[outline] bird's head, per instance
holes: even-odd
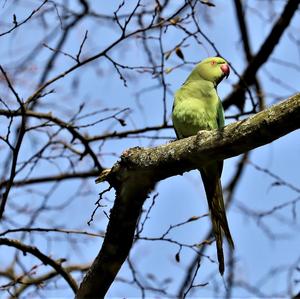
[[[220,57],[210,57],[206,59],[205,59],[198,64],[197,63],[196,69],[197,73],[205,80],[212,82],[215,86],[219,83],[221,82],[224,77],[228,77],[230,73],[230,69],[228,64],[227,61]]]

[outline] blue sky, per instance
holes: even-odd
[[[228,218],[235,243],[236,279],[255,285],[273,268],[294,265],[300,257],[298,252],[299,242],[299,204],[295,207],[298,219],[293,220],[291,205],[276,212],[277,219],[268,215],[259,222],[241,212],[241,206],[253,211],[266,211],[297,198],[300,194],[285,186],[272,186],[274,179],[249,164],[234,195],[234,200],[228,212]],[[125,129],[116,121],[110,120],[81,131],[92,135],[114,130],[119,131],[161,124],[163,112],[162,99],[162,88],[151,89],[137,98],[136,94],[146,88],[156,86],[159,82],[150,74],[141,74],[135,71],[122,71],[127,81],[127,88],[107,60],[101,58],[69,75],[53,85],[55,92],[42,100],[38,110],[52,113],[66,120],[77,111],[81,102],[85,102],[85,113],[104,108],[131,108]],[[158,184],[144,207],[148,207],[154,194],[159,194],[144,231],[143,236],[157,237],[167,230],[169,226],[206,213],[207,205],[200,177],[196,171],[162,181]],[[70,181],[58,187],[48,201],[50,206],[58,205],[74,195],[78,189],[84,193],[71,199],[69,206],[59,214],[55,211],[44,213],[37,221],[37,225],[46,226],[54,222],[57,227],[80,228],[84,230],[104,231],[107,223],[106,216],[99,209],[91,228],[86,223],[89,219],[100,191],[107,188],[107,184],[95,186],[92,178],[81,187],[77,181]],[[158,241],[139,241],[134,247],[130,255],[133,263],[141,274],[141,280],[150,273],[159,281],[172,277],[167,290],[175,296],[186,269],[194,255],[190,249],[182,249],[180,264],[175,261],[178,246]],[[216,7],[211,8],[199,4],[198,19],[202,30],[216,46],[219,51],[234,67],[241,74],[246,65],[237,25],[232,1],[215,1]],[[250,160],[299,188],[299,177],[298,173],[300,144],[298,131],[251,152]],[[85,31],[89,31],[83,54],[85,58],[102,50],[119,36],[120,32],[116,24],[112,25],[105,21],[85,20],[69,35],[64,52],[76,53]],[[8,36],[2,38],[2,64],[11,72],[29,54],[33,44],[38,44],[49,30],[28,24]],[[297,91],[299,84],[299,71],[269,61],[259,73],[268,105],[274,102],[274,96],[284,99]],[[285,1],[261,1],[248,1],[247,20],[253,53],[257,51],[268,33],[276,17],[282,10]],[[48,242],[40,235],[34,238],[35,245],[57,257],[68,257],[68,264],[92,261],[98,252],[101,244],[101,239],[93,238],[78,244],[78,251],[62,240]],[[132,146],[152,146],[167,143],[171,139],[144,139],[130,138],[106,141],[102,147],[101,163],[106,167],[111,167],[123,151]],[[195,283],[209,282],[208,286],[194,289],[190,296],[205,298],[213,296],[215,285],[219,286],[219,297],[226,292],[222,278],[218,275],[211,276],[217,272],[217,264],[204,257]],[[148,65],[140,39],[132,39],[123,42],[115,49],[108,53],[115,60],[130,66]],[[24,99],[35,89],[39,78],[39,70],[51,53],[44,49],[25,67],[34,71],[16,74],[16,84],[19,92]],[[207,217],[171,231],[170,236],[175,240],[190,244],[201,242],[211,225]],[[288,35],[299,31],[299,12],[273,53],[272,57],[299,65],[299,51]],[[292,272],[284,271],[279,274],[275,274],[258,288],[265,294],[286,294]],[[173,101],[172,94],[182,84],[192,68],[189,64],[165,75],[170,92],[167,93],[167,113],[169,119]],[[200,35],[201,46],[191,38],[182,49],[187,61],[198,61],[215,53]],[[107,294],[112,297],[140,297],[139,290],[121,282],[115,282]],[[185,35],[170,27],[163,38],[164,51],[172,49]],[[6,3],[1,14],[9,16],[15,12],[20,20],[35,6],[34,1],[27,1],[28,6],[19,5],[17,11]],[[14,200],[32,206],[40,204],[40,198],[29,193],[22,192],[16,188],[12,195]],[[34,148],[32,141],[38,149],[44,141],[43,136],[32,134],[38,141],[27,140],[22,151],[22,161],[31,155]],[[225,187],[235,170],[239,158],[225,160],[222,182]],[[120,1],[93,3],[95,11],[110,15],[116,10]],[[42,162],[31,173],[31,177],[57,173],[57,167]],[[229,80],[221,83],[218,89],[221,99],[225,98],[238,78],[232,72]],[[61,55],[49,77],[54,76],[72,65],[73,61]],[[259,226],[264,223],[275,233],[284,234],[284,239],[269,238]],[[233,294],[236,299],[251,295],[247,290],[236,287]],[[160,54],[155,39],[150,44],[154,59],[159,62]],[[182,62],[174,53],[166,63],[166,67],[173,67]],[[49,292],[49,296],[72,296],[69,291],[63,289]],[[108,213],[115,195],[111,191],[107,196],[105,209]],[[118,276],[130,278],[129,266],[125,263]],[[205,254],[216,260],[215,244],[207,248]],[[78,164],[78,170],[91,167],[91,161],[84,160]],[[27,216],[19,215],[15,219],[22,226],[28,222]],[[174,130],[166,130],[158,135],[175,138]],[[267,71],[291,88],[282,86],[267,75]],[[72,85],[77,77],[79,85],[78,92],[72,92]],[[132,8],[128,1],[119,13],[126,13]],[[50,190],[50,184],[37,185],[37,190]],[[57,18],[53,13],[49,18],[60,30]],[[8,254],[9,248],[0,248],[1,259]],[[67,161],[61,160],[59,167],[67,169]],[[48,41],[49,46],[56,45],[57,37]],[[292,285],[290,291],[299,291],[299,285]],[[144,1],[147,8],[152,6],[154,1]],[[263,14],[270,22],[261,19],[260,11],[267,12]],[[235,113],[236,109],[229,109],[227,116]],[[15,211],[11,209],[6,212],[15,217]],[[1,125],[1,134],[5,133],[5,126]],[[8,93],[3,88],[1,98]],[[29,264],[37,261],[28,257]],[[39,25],[39,20],[32,20],[33,24]],[[103,117],[112,113],[103,111]],[[70,138],[67,133],[63,133],[66,139]],[[94,149],[101,145],[94,143]],[[212,21],[207,24],[207,17]]]

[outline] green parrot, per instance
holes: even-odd
[[[217,85],[221,82],[223,78],[229,76],[230,70],[227,62],[222,57],[210,57],[200,62],[193,70],[179,90],[175,93],[172,117],[174,127],[176,134],[179,139],[194,135],[200,130],[210,130],[219,129],[224,126],[224,113],[221,101],[217,93]],[[234,244],[232,239],[227,220],[220,179],[223,166],[223,161],[214,161],[199,169],[203,182],[210,211],[212,226],[216,242],[217,253],[219,265],[219,271],[222,276],[224,272],[224,261],[222,231],[223,231],[231,247],[234,248]]]

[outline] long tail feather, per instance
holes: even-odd
[[[223,244],[222,231],[223,231],[230,246],[234,249],[234,243],[230,231],[228,224],[224,203],[221,184],[219,176],[217,171],[211,171],[211,169],[201,169],[200,171],[205,189],[208,203],[210,211],[213,231],[216,241],[217,252],[219,265],[219,271],[222,276],[225,268],[224,263]]]

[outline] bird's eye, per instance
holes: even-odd
[[[211,65],[215,65],[216,63],[215,59],[214,61],[213,59],[211,62]]]

